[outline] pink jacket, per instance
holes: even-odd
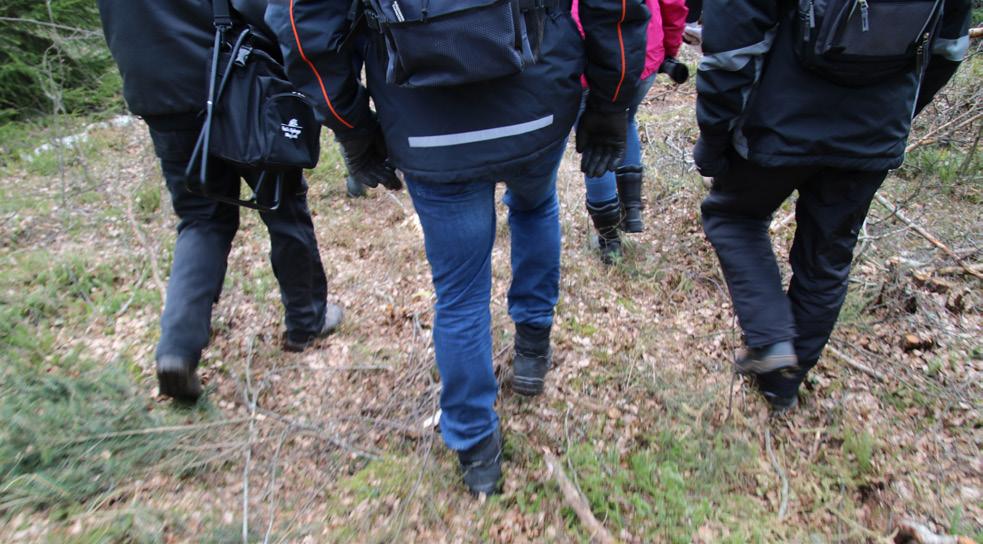
[[[685,0],[645,0],[651,14],[648,27],[646,61],[641,78],[645,79],[656,72],[666,57],[673,57],[677,55],[682,42],[682,37],[688,10],[686,6]],[[583,29],[580,22],[578,8],[579,0],[573,0],[571,13],[583,36]]]

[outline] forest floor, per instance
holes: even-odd
[[[176,224],[143,123],[98,129],[70,148],[52,147],[31,160],[8,160],[0,178],[0,541],[57,542],[562,542],[591,540],[543,459],[554,454],[598,521],[618,540],[628,542],[890,542],[904,522],[983,542],[983,297],[981,281],[911,227],[924,227],[979,275],[983,261],[983,183],[979,117],[983,61],[976,54],[946,93],[919,120],[907,164],[888,179],[880,194],[900,208],[908,223],[875,202],[862,234],[847,300],[831,344],[803,390],[800,409],[785,418],[769,418],[764,401],[729,369],[741,342],[715,257],[701,230],[699,204],[707,190],[687,157],[696,135],[693,86],[656,85],[638,116],[646,163],[646,233],[629,236],[624,260],[607,268],[595,257],[576,157],[569,149],[558,182],[563,233],[561,296],[554,329],[555,367],[543,397],[525,400],[503,387],[497,404],[506,439],[504,493],[475,501],[460,482],[455,459],[432,426],[440,390],[431,341],[434,296],[420,230],[408,194],[375,190],[357,201],[344,197],[344,169],[333,146],[326,143],[321,165],[310,174],[310,201],[332,300],[346,307],[346,320],[339,332],[299,355],[281,351],[282,307],[268,259],[269,241],[258,215],[244,211],[221,299],[213,310],[213,337],[200,365],[207,393],[195,408],[179,407],[157,396],[152,357]],[[512,330],[507,314],[509,230],[500,204],[492,307],[496,366],[509,365]],[[784,264],[795,228],[789,202],[773,223],[776,254]]]

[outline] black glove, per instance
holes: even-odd
[[[336,133],[336,137],[341,147],[341,151],[349,173],[354,179],[363,185],[374,188],[381,184],[389,190],[398,190],[402,188],[402,183],[396,175],[395,171],[388,161],[388,152],[381,127],[373,117],[368,119],[369,126],[340,133]]]
[[[592,106],[592,101],[588,98],[585,110],[580,117],[576,132],[576,151],[582,154],[581,171],[590,177],[599,177],[607,171],[613,171],[618,167],[625,150],[628,121],[628,111],[613,110],[602,111],[599,107]]]
[[[706,135],[701,135],[697,141],[693,151],[693,157],[697,168],[701,175],[712,178],[721,176],[729,170],[729,161],[725,153],[730,149],[730,139],[729,134],[710,137]]]
[[[676,84],[683,84],[689,79],[689,70],[687,66],[676,59],[672,57],[666,57],[657,72],[667,74]]]

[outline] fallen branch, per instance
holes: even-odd
[[[853,369],[860,371],[880,381],[885,382],[887,381],[886,377],[881,373],[863,364],[858,362],[842,351],[831,345],[827,345],[827,349],[834,355]]]
[[[248,351],[245,363],[245,386],[244,395],[250,415],[247,436],[247,442],[244,449],[245,460],[244,458],[242,493],[242,520],[241,533],[243,544],[249,544],[249,502],[250,492],[249,481],[252,456],[251,455],[253,443],[256,438],[256,430],[255,426],[256,420],[257,402],[260,390],[253,390],[251,379],[251,364],[253,357],[256,336],[252,336],[250,340]]]
[[[196,424],[156,427],[123,431],[111,432],[79,437],[73,437],[65,440],[60,443],[69,444],[90,441],[102,440],[122,437],[176,432],[193,431],[222,426],[239,424],[248,422],[251,418],[236,418],[226,420]]]
[[[901,210],[889,202],[886,198],[879,194],[875,194],[875,199],[896,217],[928,241],[955,260],[967,273],[979,279],[983,279],[983,274],[975,270],[960,257],[950,248],[925,229],[904,215]]]
[[[780,492],[780,502],[778,514],[778,520],[783,521],[787,513],[789,489],[789,483],[785,473],[778,461],[774,451],[770,430],[770,426],[765,425],[765,442],[767,455],[773,468],[779,477],[781,485]]]
[[[950,133],[954,132],[974,122],[983,117],[983,113],[978,113],[967,116],[959,116],[952,120],[937,127],[916,141],[908,145],[905,150],[905,153],[909,153],[920,147],[934,143],[938,140],[937,136],[944,130],[951,127]]]
[[[563,471],[561,464],[553,454],[544,449],[544,458],[549,472],[560,488],[566,504],[572,508],[580,521],[588,531],[592,540],[604,544],[616,542],[612,536],[596,518],[591,511],[588,502],[579,492]]]
[[[972,544],[975,542],[970,538],[959,536],[937,535],[926,527],[911,520],[904,520],[899,525],[897,530],[898,532],[895,538],[895,543],[900,544]]]
[[[977,27],[969,29],[969,37],[972,39],[979,39],[983,38],[983,27]]]
[[[934,274],[942,276],[956,276],[964,274],[969,274],[972,270],[983,274],[983,264],[972,264],[968,266],[968,271],[966,266],[958,267],[960,266],[954,266],[935,268],[929,268],[918,272],[923,272],[929,274]]]

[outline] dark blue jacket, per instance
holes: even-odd
[[[97,0],[107,43],[122,75],[124,98],[131,112],[142,117],[160,129],[193,127],[198,113],[203,109],[206,97],[207,69],[215,32],[211,0]],[[240,23],[249,24],[272,36],[263,19],[267,0],[231,0]]]
[[[702,135],[709,139],[729,138],[740,155],[762,166],[814,165],[871,171],[889,170],[901,166],[916,104],[924,107],[951,76],[967,52],[970,0],[945,0],[943,17],[933,45],[933,55],[920,86],[915,71],[863,88],[840,86],[800,66],[794,51],[793,37],[796,20],[792,2],[769,0],[707,0],[704,10],[704,57],[699,66],[697,116]]]
[[[369,39],[349,40],[351,0],[271,0],[266,20],[279,37],[291,82],[318,101],[325,124],[338,134],[364,129],[370,122],[369,95],[373,100],[394,165],[415,179],[436,182],[495,179],[533,160],[566,138],[577,117],[582,94],[581,74],[586,73],[595,102],[615,110],[626,110],[644,65],[646,25],[649,15],[643,0],[578,0],[587,38],[582,40],[569,13],[569,1],[561,9],[549,8],[543,35],[541,60],[518,75],[475,84],[443,88],[403,88],[385,83],[386,57],[382,42],[367,29],[360,31]],[[359,82],[358,59],[364,59],[367,78],[365,87]],[[352,43],[365,43],[365,50],[356,51]]]

